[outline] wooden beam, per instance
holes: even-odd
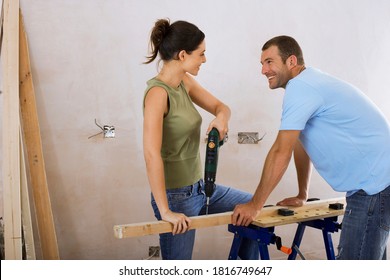
[[[114,226],[114,233],[115,237],[120,239],[122,238],[140,236],[157,234],[162,233],[172,232],[173,227],[171,223],[163,221],[153,221],[151,222],[142,223],[138,223],[123,225],[118,225]],[[232,212],[224,212],[226,213],[213,214],[202,216],[191,217],[192,222],[191,229],[207,227],[229,224],[231,221],[231,216]]]
[[[288,207],[274,206],[263,208],[259,215],[252,224],[265,228],[278,225],[282,225],[317,219],[328,217],[343,215],[345,209],[337,210],[329,209],[329,204],[334,203],[341,203],[345,205],[345,198],[334,198],[330,199],[307,202],[304,206],[299,207]],[[171,232],[173,228],[171,223],[163,221],[154,221],[150,222],[145,222],[120,225],[114,225],[114,236],[119,239],[133,237],[157,234]],[[191,229],[201,228],[222,225],[231,223],[231,217],[233,212],[225,212],[223,213],[191,217],[192,222]],[[294,216],[282,216],[278,215],[278,208],[288,208],[294,210]]]
[[[0,5],[1,5],[0,10],[0,57],[1,55],[3,34],[3,19],[4,11],[3,13],[4,9],[3,8],[4,4],[4,0],[1,0]]]
[[[19,74],[20,80],[20,101],[22,121],[22,129],[26,147],[28,164],[36,214],[43,259],[59,259],[59,254],[54,222],[53,218],[44,162],[39,123],[34,89],[30,63],[27,39],[21,13],[20,16],[20,70]]]
[[[21,159],[20,157],[21,169],[20,167],[21,173],[21,207],[22,215],[21,213],[22,224],[23,238],[25,246],[25,250],[26,254],[25,258],[28,260],[35,260],[36,258],[33,231],[31,214],[30,205],[30,200],[28,188],[28,183],[26,170],[26,166],[24,154],[23,141],[22,137],[20,137],[20,153]],[[20,132],[21,136],[23,134]]]
[[[20,142],[19,96],[19,83],[18,79],[19,55],[19,22],[18,18],[19,4],[19,0],[5,0],[2,7],[4,12],[2,57],[4,82],[3,87],[3,171],[3,179],[4,189],[3,193],[4,207],[4,227],[5,259],[22,259],[21,215],[20,194],[20,152],[19,147]]]

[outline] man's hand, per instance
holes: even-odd
[[[286,198],[281,201],[280,201],[276,204],[279,206],[290,206],[299,207],[304,205],[306,201],[306,199],[302,199],[297,197],[288,197],[290,198]]]
[[[173,228],[172,233],[173,235],[177,234],[184,233],[189,229],[191,225],[191,221],[188,217],[181,213],[179,213],[173,212],[169,210],[163,216],[162,214],[162,219],[173,224]]]
[[[245,204],[240,204],[235,207],[232,217],[232,223],[233,225],[242,226],[247,226],[251,224],[251,223],[256,217],[259,214],[260,210],[258,210],[255,206],[251,200],[250,202],[249,202]]]

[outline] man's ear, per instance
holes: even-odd
[[[291,69],[297,66],[298,62],[297,57],[294,55],[292,55],[288,57],[286,61],[286,63],[289,69]]]

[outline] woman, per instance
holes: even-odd
[[[157,76],[148,81],[144,99],[144,133],[143,138],[144,154],[149,182],[152,193],[152,205],[157,219],[170,222],[173,226],[172,233],[160,234],[160,245],[163,259],[191,259],[195,235],[195,230],[187,231],[191,225],[190,217],[205,214],[205,200],[202,166],[199,153],[201,118],[193,103],[213,114],[215,118],[208,126],[207,133],[214,127],[218,130],[222,139],[228,131],[228,123],[230,116],[230,109],[205,89],[191,77],[197,75],[202,64],[206,62],[204,33],[191,23],[183,21],[177,21],[172,24],[166,19],[160,19],[155,24],[150,37],[151,54],[145,64],[151,63],[159,55],[163,63],[162,67]],[[235,205],[249,201],[252,195],[222,186],[218,186],[210,199],[209,214],[232,211]],[[249,240],[244,241],[239,256],[243,259],[258,259],[257,243]]]

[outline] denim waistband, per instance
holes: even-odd
[[[202,191],[202,186],[204,185],[203,183],[203,179],[201,179],[195,183],[194,184],[182,187],[173,189],[167,189],[167,193],[172,192],[187,192],[196,193],[194,192],[201,193]]]
[[[191,188],[191,192],[193,193],[198,192],[196,193],[201,193],[202,191],[202,186],[204,185],[203,183],[203,179],[200,179],[200,180],[192,185],[191,185],[187,187]]]

